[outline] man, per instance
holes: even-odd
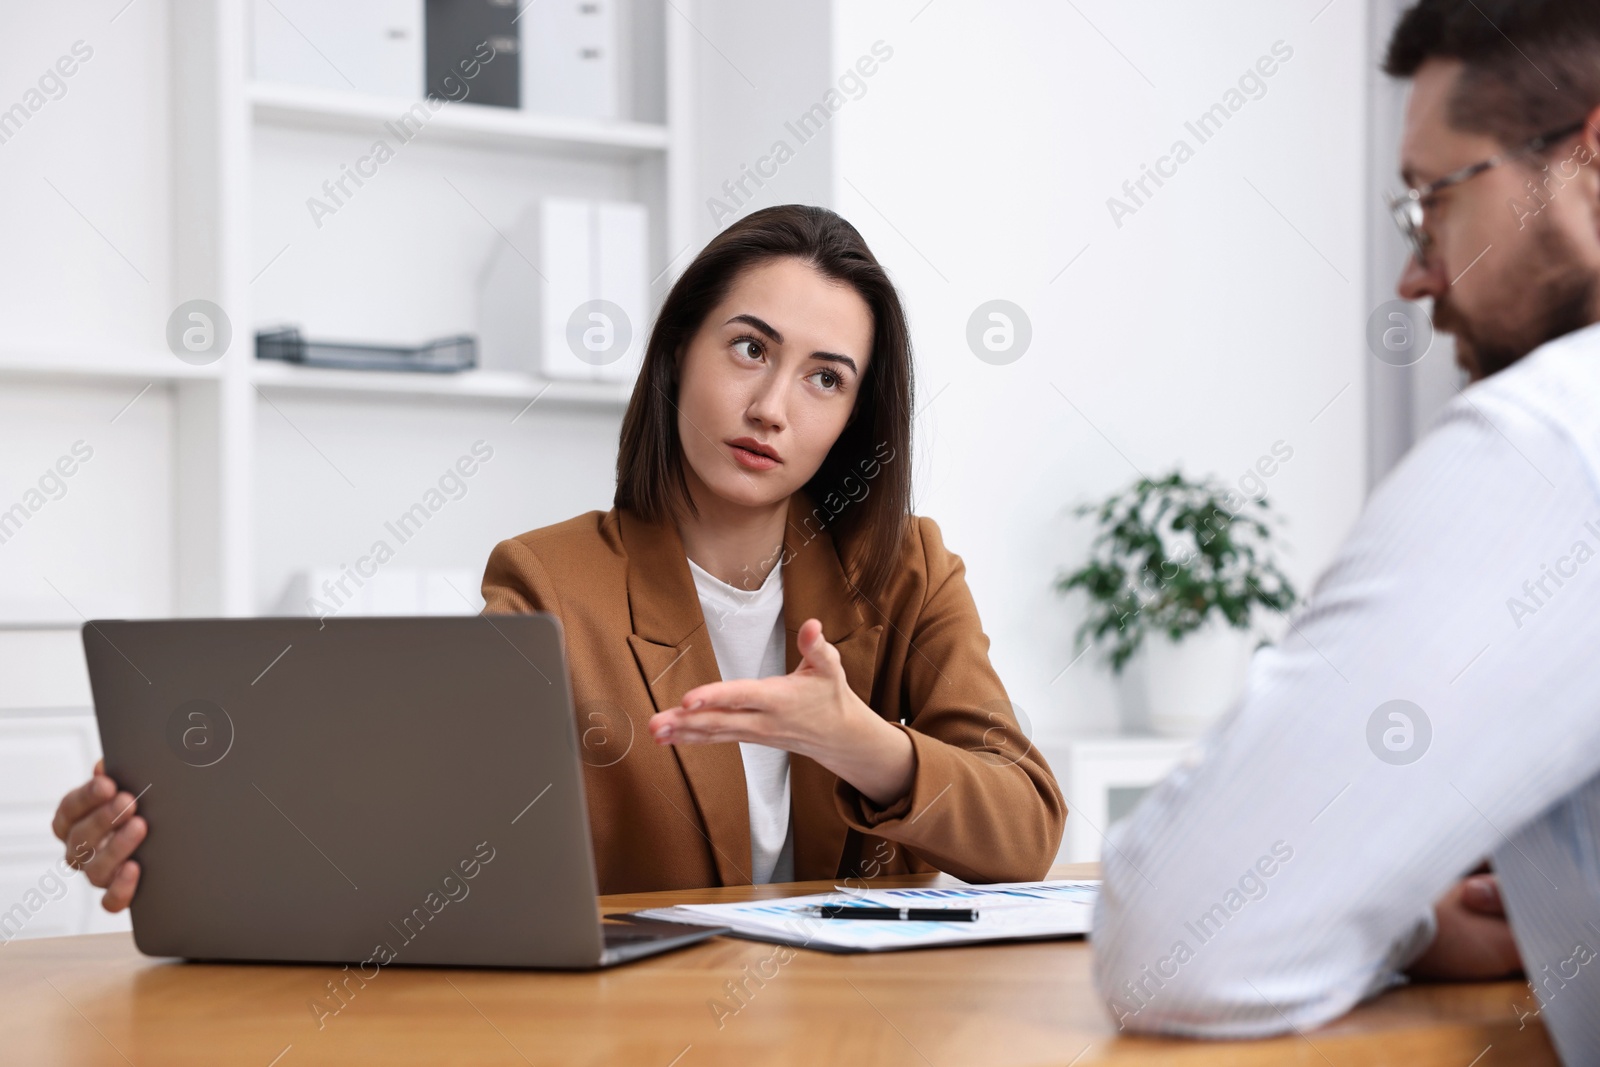
[[[1263,1035],[1317,1026],[1411,974],[1463,978],[1526,973],[1533,996],[1521,1014],[1539,1014],[1565,1063],[1600,1063],[1600,325],[1600,5],[1591,0],[1421,0],[1401,18],[1384,69],[1413,81],[1402,147],[1403,178],[1411,190],[1394,208],[1414,251],[1398,286],[1402,297],[1432,300],[1435,326],[1454,335],[1460,364],[1472,379],[1429,434],[1382,484],[1281,644],[1256,655],[1241,700],[1191,761],[1154,790],[1108,839],[1094,941],[1097,985],[1123,1028],[1209,1037]],[[1495,918],[1493,881],[1467,875],[1491,856],[1510,926]]]

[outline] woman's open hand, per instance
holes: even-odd
[[[916,766],[910,738],[876,714],[850,688],[837,649],[824,638],[819,620],[807,619],[796,638],[801,661],[793,673],[766,678],[715,682],[685,692],[681,706],[656,713],[648,728],[658,744],[691,744],[745,742],[767,745],[812,758],[850,784],[880,807],[889,805],[909,791]]]

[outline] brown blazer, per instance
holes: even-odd
[[[881,809],[810,758],[791,756],[791,819],[796,879],[842,879],[938,869],[978,883],[1042,878],[1056,855],[1066,816],[1062,795],[1044,758],[1023,738],[994,668],[960,558],[946,549],[934,521],[918,517],[909,524],[902,564],[890,588],[865,610],[852,603],[836,549],[804,493],[792,497],[782,559],[788,671],[798,666],[797,629],[814,616],[839,652],[851,689],[881,716],[909,733],[917,764],[910,794]],[[600,893],[614,893],[750,883],[751,849],[743,764],[737,744],[658,746],[646,729],[650,715],[678,705],[685,691],[720,678],[682,543],[671,520],[649,524],[632,511],[591,512],[499,543],[489,559],[482,587],[487,613],[552,612],[563,624],[582,754]]]

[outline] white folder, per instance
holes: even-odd
[[[546,197],[540,203],[539,250],[542,275],[540,371],[549,378],[612,382],[631,381],[642,355],[648,326],[647,269],[648,214],[643,204]],[[594,306],[601,300],[616,307]]]
[[[485,369],[536,372],[551,380],[628,382],[638,370],[650,324],[648,259],[649,215],[643,204],[553,197],[532,204],[493,246],[479,281],[479,324],[481,364]]]
[[[260,82],[277,82],[416,99],[424,94],[424,0],[251,0],[253,77]]]
[[[527,7],[519,21],[522,28],[522,109],[548,114],[611,120],[619,117],[619,52],[618,0],[538,0]]]

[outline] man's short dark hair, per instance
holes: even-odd
[[[1449,105],[1448,120],[1459,131],[1491,135],[1510,148],[1552,129],[1582,119],[1600,103],[1600,0],[1421,0],[1403,14],[1391,36],[1383,68],[1391,77],[1410,78],[1429,59],[1460,60],[1465,66]]]

